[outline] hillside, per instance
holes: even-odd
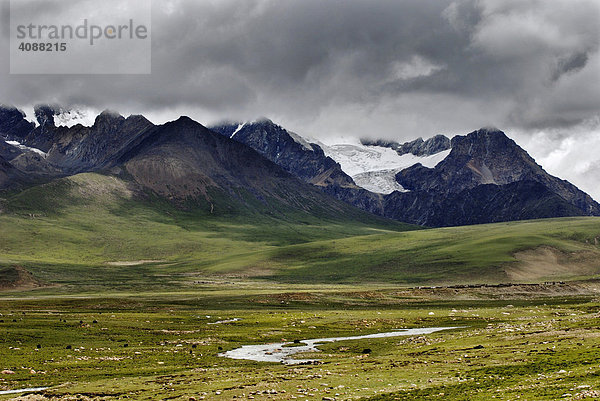
[[[260,282],[331,283],[391,283],[413,285],[526,282],[575,279],[597,277],[600,272],[600,220],[596,218],[556,219],[413,231],[415,227],[387,221],[349,219],[343,216],[316,217],[300,210],[272,216],[252,213],[219,214],[200,209],[183,210],[164,200],[140,191],[135,182],[98,174],[83,174],[28,189],[3,200],[0,217],[0,266],[22,266],[36,278],[50,284],[62,284],[60,291],[83,291],[102,288],[115,290],[173,288],[193,288],[196,280],[256,280]]]
[[[4,195],[0,203],[0,266],[20,265],[45,281],[63,283],[67,282],[80,289],[90,285],[96,285],[119,288],[141,282],[151,286],[162,286],[177,278],[181,272],[205,272],[225,270],[244,271],[251,265],[265,261],[265,256],[278,247],[307,242],[414,229],[419,227],[374,218],[362,212],[354,210],[358,214],[342,213],[348,206],[340,202],[339,209],[324,207],[309,213],[302,208],[278,207],[281,201],[271,200],[271,208],[256,202],[248,208],[230,198],[228,205],[238,207],[226,210],[219,202],[210,213],[210,207],[200,207],[198,203],[187,204],[183,207],[154,194],[134,181],[108,175],[87,173],[60,179],[16,193]],[[119,267],[110,267],[108,263],[146,261],[156,260],[169,266],[167,278],[154,281],[154,270],[150,276],[146,267],[124,265]]]
[[[138,145],[122,156],[119,161],[136,182],[163,197],[180,201],[195,200],[209,203],[212,211],[223,211],[224,206],[218,203],[219,198],[228,204],[224,208],[231,208],[230,202],[244,203],[249,207],[269,209],[274,213],[283,206],[287,206],[289,210],[300,209],[317,214],[328,210],[331,212],[357,214],[352,208],[325,196],[320,191],[289,174],[248,147],[217,134],[188,118],[184,117],[159,127]]]

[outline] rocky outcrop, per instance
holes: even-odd
[[[396,151],[399,155],[410,154],[417,156],[430,156],[451,148],[451,143],[450,139],[443,135],[437,135],[426,140],[419,138],[415,140],[401,144],[393,141],[380,140],[361,139],[361,143],[366,146],[377,146],[390,148]]]
[[[35,128],[34,124],[26,120],[23,112],[11,106],[0,105],[0,137],[1,137],[7,140],[15,140],[20,141]]]
[[[142,116],[131,116],[127,118],[113,112],[105,111],[96,117],[93,127],[86,127],[79,125],[70,128],[66,127],[59,127],[54,129],[54,142],[48,153],[47,160],[52,164],[58,166],[67,174],[72,174],[85,171],[94,171],[111,166],[119,155],[127,151],[128,147],[133,146],[137,139],[153,129],[154,125]]]

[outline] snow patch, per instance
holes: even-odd
[[[24,150],[34,152],[40,155],[45,158],[47,157],[47,153],[39,149],[26,146],[17,141],[6,141],[7,144],[14,146],[22,150]]]
[[[235,131],[231,134],[230,139],[232,139],[246,124],[247,123],[243,123],[239,124]]]
[[[428,168],[432,168],[448,156],[451,150],[446,150],[430,156],[416,156],[412,154],[407,154],[400,156],[397,152],[392,149],[384,147],[347,144],[328,146],[323,149],[326,154],[331,157],[339,163],[344,171],[351,176],[370,171],[393,170],[402,170],[419,163]]]
[[[27,388],[11,390],[4,390],[0,391],[0,395],[14,394],[32,392],[37,392],[42,391],[48,389],[48,387],[37,387],[33,388]]]
[[[35,128],[39,125],[35,116],[34,107],[32,106],[26,106],[21,108],[20,108],[25,114],[24,118],[29,122],[33,123]]]
[[[359,186],[372,192],[384,194],[389,194],[395,191],[406,192],[409,191],[405,189],[396,181],[395,176],[400,170],[395,169],[393,170],[389,170],[371,171],[357,174],[352,177],[355,183]]]
[[[210,322],[206,324],[210,325],[214,325],[227,323],[231,323],[236,322],[242,320],[239,318],[233,318],[231,319],[221,320],[214,322]]]
[[[90,127],[94,125],[96,114],[90,110],[76,109],[70,110],[63,110],[59,113],[54,116],[55,126],[60,127],[58,126],[72,127],[78,124],[88,127]]]
[[[397,152],[390,148],[375,146],[367,146],[359,144],[341,144],[329,146],[319,143],[326,155],[330,157],[340,164],[343,171],[352,177],[358,185],[370,191],[384,194],[388,194],[394,191],[407,191],[395,181],[395,175],[400,171],[420,163],[423,167],[433,168],[450,154],[451,149],[446,150],[430,156],[416,156],[412,154],[407,154],[400,156]]]

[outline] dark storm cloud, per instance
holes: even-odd
[[[153,63],[151,76],[8,76],[8,61],[3,58],[0,70],[0,100],[6,103],[23,104],[54,102],[153,113],[185,111],[207,120],[251,118],[260,115],[271,116],[301,132],[324,136],[328,134],[369,135],[409,139],[416,134],[426,136],[439,132],[463,132],[486,124],[526,131],[540,128],[571,127],[596,116],[600,107],[599,2],[595,0],[501,0],[430,1],[414,0],[168,0],[153,2]],[[2,53],[7,54],[7,12],[2,12]],[[58,2],[48,11],[69,13],[68,2]]]
[[[559,79],[562,75],[578,71],[584,68],[588,61],[589,57],[587,53],[576,53],[559,60],[555,70],[552,76],[552,80],[555,81]]]

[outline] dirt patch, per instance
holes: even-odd
[[[505,271],[510,280],[517,281],[533,281],[542,279],[546,279],[592,275],[600,272],[600,258],[597,252],[589,251],[577,252],[571,253],[563,252],[551,247],[540,247],[535,249],[518,252],[514,255],[518,262],[505,268]]]
[[[140,260],[136,261],[122,261],[106,262],[107,265],[112,266],[135,266],[152,263],[163,263],[167,261],[165,260]]]
[[[115,177],[107,176],[99,176],[85,173],[69,177],[68,180],[69,180],[77,185],[75,189],[78,195],[86,199],[95,199],[105,197],[111,199],[123,198],[130,199],[133,197],[133,191],[126,182]]]
[[[11,266],[0,268],[0,290],[30,289],[43,287],[47,286],[47,284],[36,278],[27,270],[20,266]]]

